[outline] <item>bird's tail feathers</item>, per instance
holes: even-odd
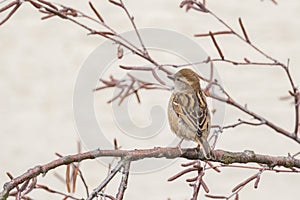
[[[205,138],[200,137],[199,140],[199,141],[201,144],[201,145],[203,152],[205,158],[210,159],[214,158],[214,155],[211,148],[209,143],[208,142]]]

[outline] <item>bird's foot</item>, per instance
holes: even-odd
[[[184,153],[181,147],[181,145],[184,139],[181,139],[179,143],[178,143],[176,147],[180,152],[181,155]]]

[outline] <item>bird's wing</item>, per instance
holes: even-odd
[[[207,106],[205,100],[200,96],[196,96],[201,94],[196,93],[193,95],[182,93],[176,93],[174,99],[173,104],[173,108],[176,113],[191,130],[197,132],[198,137],[201,137],[204,129],[207,128],[208,113]]]

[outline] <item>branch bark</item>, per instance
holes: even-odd
[[[205,160],[205,158],[201,151],[195,148],[182,149],[174,148],[162,148],[159,147],[150,149],[130,150],[103,150],[99,149],[83,153],[65,156],[57,159],[46,164],[37,166],[30,169],[25,173],[19,176],[4,184],[3,189],[0,194],[0,200],[8,199],[9,192],[24,182],[40,175],[40,174],[45,175],[49,171],[63,165],[67,165],[76,162],[80,162],[84,160],[93,159],[100,157],[114,157],[125,158],[129,161],[133,161],[140,160],[146,158],[163,158],[172,159],[182,157],[191,160]],[[243,152],[232,152],[221,150],[214,150],[215,158],[209,160],[212,161],[226,164],[237,163],[253,163],[264,164],[272,168],[276,166],[282,166],[288,168],[300,168],[300,160],[289,156],[285,157],[281,156],[274,156],[258,154],[252,151],[246,150]],[[295,170],[291,169],[291,173]]]

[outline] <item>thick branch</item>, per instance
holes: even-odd
[[[206,160],[202,153],[196,149],[183,149],[181,150],[177,148],[154,148],[152,149],[130,150],[102,150],[98,149],[93,151],[66,156],[55,160],[44,165],[37,166],[29,170],[25,173],[19,176],[8,182],[4,185],[3,190],[0,194],[0,200],[6,199],[8,196],[10,191],[15,188],[20,184],[37,176],[41,174],[45,175],[49,171],[60,166],[89,159],[94,159],[100,157],[118,157],[122,158],[126,157],[126,159],[131,161],[140,160],[146,158],[163,158],[172,159],[181,157],[192,160]],[[256,154],[252,151],[236,152],[231,152],[220,150],[214,150],[215,159],[209,160],[226,164],[235,163],[248,163],[252,162],[254,163],[265,164],[271,167],[280,166],[288,168],[300,168],[300,160],[290,157],[279,157],[266,155]],[[182,150],[183,154],[180,154]]]

